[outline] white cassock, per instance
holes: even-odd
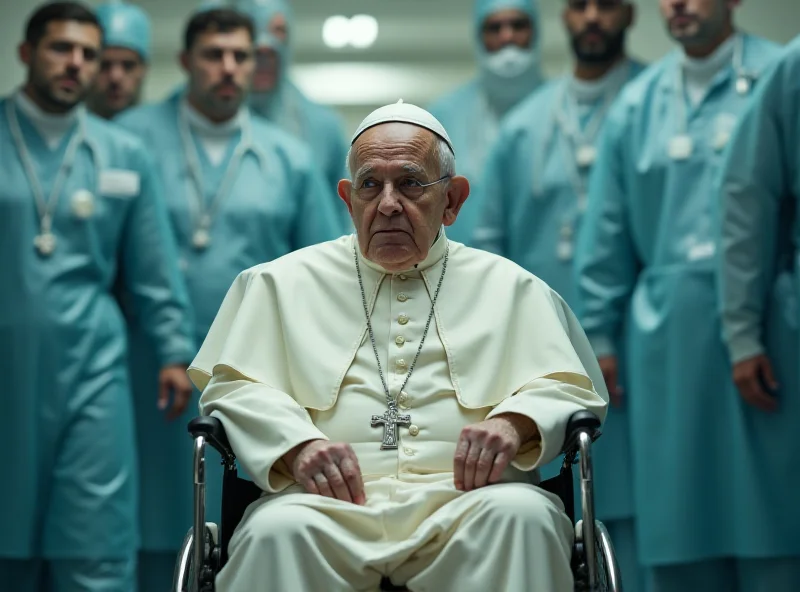
[[[398,392],[418,348],[440,275],[447,240],[442,231],[425,261],[408,272],[393,274],[360,257],[360,264],[377,347],[389,388],[412,425],[399,428],[399,449],[381,451],[382,427],[371,427],[371,417],[386,412],[386,401],[366,323],[355,266],[353,236],[307,248],[242,273],[233,285],[189,374],[202,391],[201,412],[221,418],[242,467],[266,493],[249,508],[231,543],[231,558],[217,579],[217,592],[376,590],[383,574],[415,591],[469,590],[571,592],[572,526],[558,498],[536,487],[539,467],[556,457],[562,447],[567,420],[573,412],[587,408],[604,419],[608,397],[591,348],[570,309],[546,284],[507,260],[451,242],[448,267],[427,339],[404,392]],[[504,482],[466,493],[454,489],[453,456],[462,428],[508,411],[525,415],[538,424],[542,443],[522,450],[505,473]],[[304,493],[280,458],[297,444],[316,438],[352,444],[365,481],[366,506]]]

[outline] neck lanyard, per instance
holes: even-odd
[[[6,113],[13,141],[35,200],[40,223],[39,233],[34,239],[34,246],[40,254],[45,257],[52,255],[57,245],[57,240],[52,231],[53,216],[67,178],[74,164],[78,148],[85,139],[84,119],[83,112],[79,113],[77,129],[72,135],[57,173],[49,196],[46,199],[36,172],[16,115],[14,101],[7,99],[6,104]]]
[[[191,179],[194,186],[193,215],[193,226],[192,245],[199,250],[203,250],[208,247],[211,241],[210,229],[214,218],[222,202],[231,190],[239,171],[240,164],[246,152],[252,149],[249,122],[245,113],[242,123],[242,136],[231,157],[221,182],[211,202],[206,204],[202,172],[196,147],[193,140],[188,121],[187,111],[188,107],[186,103],[182,102],[179,111],[178,123],[185,156]]]
[[[568,157],[571,169],[570,177],[578,200],[579,211],[583,210],[585,206],[587,189],[587,181],[586,177],[596,157],[596,149],[595,145],[599,132],[609,110],[620,91],[630,77],[631,62],[628,61],[624,76],[620,75],[619,83],[611,86],[605,91],[602,106],[592,115],[585,128],[581,129],[577,103],[573,95],[569,91],[569,79],[565,80],[561,92],[555,117],[558,124],[568,141],[570,153]]]
[[[744,65],[744,36],[740,34],[736,34],[732,63],[735,74],[735,79],[734,86],[737,93],[742,96],[747,95],[751,90],[753,81],[757,78],[755,75],[747,70]],[[684,75],[683,69],[680,65],[676,68],[675,87],[675,99],[676,115],[678,123],[678,136],[685,136],[688,131],[688,115],[686,103]]]

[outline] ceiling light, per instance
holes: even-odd
[[[352,46],[361,49],[368,48],[374,44],[378,35],[378,23],[376,19],[369,15],[362,14],[353,16],[349,22],[349,41]]]
[[[338,49],[345,47],[350,42],[350,20],[343,16],[338,15],[329,17],[323,24],[322,34],[325,45],[331,48]]]

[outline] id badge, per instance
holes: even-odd
[[[679,135],[672,138],[669,143],[668,153],[670,158],[673,160],[680,161],[687,160],[693,153],[694,144],[690,135]]]

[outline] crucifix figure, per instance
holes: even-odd
[[[411,423],[410,415],[399,415],[395,405],[390,405],[386,412],[382,415],[373,415],[371,423],[372,427],[383,425],[384,433],[381,445],[381,450],[394,449],[398,449],[397,426],[409,426]]]

